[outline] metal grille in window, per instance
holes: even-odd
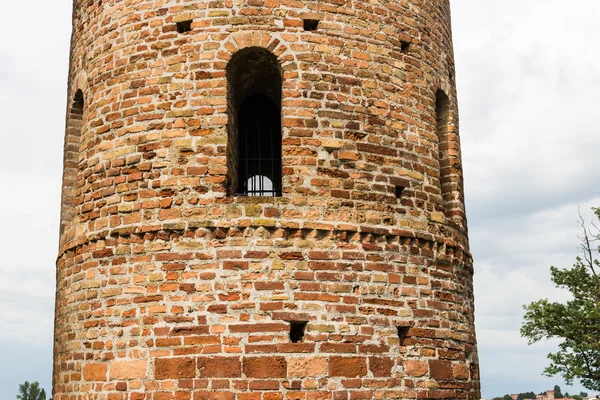
[[[240,107],[239,118],[239,125],[238,152],[239,156],[238,173],[239,195],[276,197],[281,195],[282,167],[281,142],[281,116],[278,108],[267,96],[260,94],[250,96],[244,100]]]

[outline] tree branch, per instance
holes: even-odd
[[[580,210],[578,210],[579,216],[580,221],[579,222],[581,229],[582,227],[583,235],[581,249],[584,255],[585,262],[587,267],[591,270],[593,276],[596,283],[597,290],[596,291],[596,301],[600,304],[600,277],[596,271],[594,267],[594,260],[590,237],[591,233],[590,231],[588,235],[588,229],[586,228],[585,221],[582,215]]]

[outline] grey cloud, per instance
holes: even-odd
[[[548,343],[529,347],[518,333],[523,313],[522,305],[543,297],[565,301],[569,294],[555,288],[550,281],[549,266],[569,267],[578,253],[577,205],[587,212],[590,206],[600,205],[600,176],[594,172],[600,170],[600,137],[595,119],[596,95],[600,90],[599,54],[600,38],[595,17],[600,11],[600,3],[590,0],[579,0],[576,6],[566,8],[560,0],[506,0],[500,1],[456,0],[452,2],[467,208],[470,230],[471,247],[475,258],[475,285],[477,326],[484,396],[491,397],[511,392],[544,390],[561,383],[560,378],[545,378],[540,375],[547,363],[545,356],[557,343]]]
[[[511,68],[510,74],[496,74],[497,65],[469,77],[470,81],[463,87],[459,85],[459,93],[467,92],[469,97],[463,98],[461,104],[461,124],[468,205],[477,219],[502,216],[508,213],[526,213],[575,201],[586,200],[599,193],[597,189],[600,177],[589,172],[600,168],[600,158],[596,156],[596,146],[597,129],[594,119],[590,117],[595,94],[600,88],[600,80],[595,79],[590,82],[590,75],[583,78],[566,72],[576,68],[559,64],[550,64],[549,68],[537,71],[535,75],[525,76],[526,67]],[[488,90],[490,82],[499,87]],[[466,58],[480,56],[466,54]]]
[[[11,80],[10,77],[14,75],[15,67],[15,60],[8,54],[0,50],[0,83],[5,84]]]
[[[66,105],[66,86],[68,62],[69,33],[71,28],[70,15],[71,4],[67,1],[48,1],[32,0],[25,2],[6,2],[3,6],[3,13],[8,16],[0,26],[0,35],[3,39],[0,50],[0,116],[2,120],[2,127],[0,131],[4,148],[9,149],[0,160],[0,171],[19,171],[24,173],[49,172],[59,176]],[[23,29],[24,19],[31,29]],[[29,162],[22,162],[25,156]]]
[[[60,162],[62,158],[62,141],[66,108],[66,95],[63,91],[47,92],[32,88],[28,91],[22,87],[16,88],[14,86],[10,89],[0,93],[0,109],[7,110],[2,116],[3,125],[1,130],[4,148],[11,151],[4,152],[0,162],[0,171],[7,171],[36,173],[43,172],[60,176]],[[25,157],[28,162],[23,162]]]
[[[2,353],[2,358],[4,367],[0,376],[0,391],[3,399],[15,399],[18,392],[18,385],[26,380],[31,382],[38,381],[48,394],[52,386],[51,382],[53,340],[51,335],[43,338],[43,340],[24,344],[11,342],[9,346],[5,345],[1,347]],[[33,330],[37,329],[36,321],[29,321],[28,327]]]

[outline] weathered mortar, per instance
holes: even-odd
[[[448,0],[214,0],[75,0],[60,246],[58,261],[53,399],[96,399],[194,399],[480,399],[473,315],[472,263],[467,238]],[[235,53],[249,47],[265,48],[278,57],[282,77],[283,197],[274,198],[233,197],[235,130],[228,124],[235,101],[228,92],[227,65]],[[290,321],[308,321],[305,340],[291,344],[289,334]],[[177,33],[176,21],[193,20],[191,32]],[[303,31],[304,19],[320,19],[317,31]],[[401,344],[397,327],[409,327]],[[83,95],[83,114],[78,111],[80,90]]]

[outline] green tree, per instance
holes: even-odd
[[[563,394],[562,394],[560,386],[556,385],[554,387],[554,395],[555,399],[559,399],[564,398]]]
[[[531,399],[536,399],[536,396],[534,392],[523,392],[525,393],[520,393],[518,396],[518,400]]]
[[[512,397],[510,395],[506,394],[503,398],[503,400],[512,400]]]
[[[593,222],[594,232],[589,229],[580,216],[583,233],[581,248],[582,256],[577,258],[572,268],[568,269],[551,268],[552,280],[558,288],[565,288],[571,292],[573,299],[564,304],[543,299],[524,306],[526,312],[520,334],[528,339],[529,345],[544,339],[558,338],[562,340],[556,353],[547,354],[551,364],[543,371],[546,376],[562,375],[568,384],[572,384],[575,379],[579,379],[585,388],[600,391],[600,261],[595,257],[600,248],[594,245],[600,240],[600,232]],[[593,209],[596,217],[600,220],[600,209]]]
[[[27,380],[24,383],[19,385],[19,392],[16,396],[18,400],[46,400],[46,395],[45,390],[40,388],[38,382],[34,382],[30,384]]]

